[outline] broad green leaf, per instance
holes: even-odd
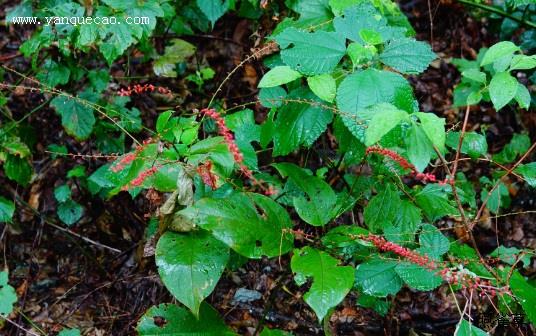
[[[367,29],[360,29],[359,34],[360,38],[368,45],[378,45],[383,43],[384,41],[380,33],[376,32],[375,30]]]
[[[33,172],[33,168],[27,159],[24,159],[14,155],[8,154],[5,162],[3,167],[5,173],[8,178],[15,181],[22,186],[26,186],[30,182]]]
[[[284,63],[303,74],[310,76],[326,73],[333,71],[346,52],[345,39],[338,34],[333,32],[318,31],[310,33],[292,28],[288,28],[276,36],[276,40],[282,49],[281,53],[281,57]],[[289,47],[290,43],[293,46]]]
[[[139,320],[136,330],[140,336],[184,336],[189,335],[222,336],[237,335],[229,330],[220,317],[218,312],[208,304],[203,303],[200,308],[198,318],[185,308],[170,304],[161,304],[150,308]]]
[[[407,81],[400,75],[392,72],[373,69],[366,70],[357,72],[350,75],[345,78],[338,87],[336,100],[343,122],[353,135],[364,142],[365,124],[378,110],[374,108],[368,111],[366,109],[380,103],[389,103],[395,106],[399,109],[409,112],[414,112],[416,108],[416,102],[413,96],[413,90]]]
[[[333,117],[332,111],[316,104],[292,102],[284,105],[277,113],[274,131],[274,150],[273,155],[276,156],[286,155],[292,151],[298,149],[300,145],[311,146],[322,133],[327,129],[327,125],[332,121]],[[293,99],[302,99],[322,103],[313,93],[303,87],[293,91],[289,94],[288,98]]]
[[[445,132],[445,118],[439,118],[436,114],[432,113],[417,112],[416,114],[420,121],[424,132],[430,141],[437,147],[440,152],[444,152],[445,150],[446,133]]]
[[[282,85],[293,81],[297,79],[302,77],[302,74],[292,69],[288,66],[276,66],[265,74],[258,85],[259,88],[268,88]]]
[[[228,0],[196,0],[197,5],[203,13],[209,20],[213,26],[218,19],[225,14],[225,12],[229,9],[230,1]]]
[[[28,146],[17,137],[18,138],[9,138],[5,140],[4,139],[0,145],[1,146],[8,152],[13,155],[19,156],[21,158],[25,158],[31,156],[31,152]]]
[[[263,256],[274,257],[288,252],[293,247],[293,236],[284,232],[293,226],[285,209],[270,198],[259,194],[241,193],[235,193],[223,199],[204,198],[196,202],[193,206],[181,211],[183,215],[197,223],[202,228],[208,230],[219,240],[226,244],[241,255],[251,258],[259,258]]]
[[[510,73],[506,72],[501,72],[494,75],[491,80],[489,86],[489,91],[490,97],[494,106],[497,111],[507,105],[516,95],[518,88],[519,83]]]
[[[398,262],[386,259],[374,259],[371,261],[366,262],[357,266],[355,274],[355,279],[356,285],[360,286],[365,294],[373,296],[382,297],[390,295],[395,295],[401,288],[403,283],[402,281],[395,271]]]
[[[530,106],[532,98],[530,93],[526,86],[520,83],[517,83],[517,90],[515,95],[514,98],[521,108],[528,109]]]
[[[448,197],[449,193],[446,186],[442,186],[438,184],[427,184],[420,192],[415,195],[415,200],[417,204],[423,211],[428,219],[433,222],[442,217],[448,215],[458,215],[458,210],[449,202]]]
[[[408,118],[408,113],[404,111],[399,109],[393,105],[386,103],[382,104],[379,104],[378,109],[378,113],[375,114],[370,121],[366,130],[365,131],[365,145],[370,146],[381,140],[382,137],[399,124],[404,120]]]
[[[214,238],[207,231],[199,231],[186,234],[179,234],[167,231],[159,240],[156,249],[156,262],[160,276],[167,289],[172,293],[174,297],[191,310],[194,315],[198,316],[201,303],[214,289],[225,268],[229,258],[229,250],[227,246]]]
[[[384,50],[380,55],[380,60],[385,64],[403,73],[412,74],[417,74],[423,72],[429,65],[437,57],[427,43],[410,38],[402,38],[400,39],[391,40],[386,46]]]
[[[521,49],[513,43],[509,41],[502,41],[490,47],[486,52],[480,64],[481,66],[485,66],[493,63],[501,58],[514,53],[515,52]]]
[[[17,298],[16,293],[14,288],[8,284],[8,272],[0,272],[0,314],[5,315],[9,315],[13,310],[13,305],[17,302]]]
[[[66,84],[69,80],[69,78],[71,73],[70,69],[66,66],[59,64],[48,58],[45,62],[40,70],[36,76],[38,80],[47,85],[53,88],[60,84]]]
[[[502,246],[497,247],[493,252],[488,255],[491,257],[495,257],[500,259],[501,261],[510,265],[514,265],[518,259],[523,263],[525,267],[528,267],[530,264],[532,252],[527,250],[521,250],[517,248],[513,247],[507,247],[500,245]]]
[[[195,46],[188,42],[181,39],[171,39],[171,45],[167,46],[163,55],[157,57],[154,62],[153,67],[154,73],[158,76],[173,77],[177,77],[176,67],[178,63],[184,62],[188,58],[195,54]]]
[[[337,196],[329,184],[317,177],[308,175],[299,167],[293,164],[287,163],[273,164],[283,176],[288,176],[291,181],[297,185],[299,189],[305,193],[307,197],[299,196],[293,198],[293,204],[299,216],[306,222],[315,226],[321,226],[326,224],[337,214],[336,211]]]
[[[91,134],[96,120],[94,116],[93,111],[89,106],[83,104],[79,101],[75,99],[70,99],[64,96],[58,96],[51,101],[50,105],[55,108],[56,112],[61,116],[62,123],[68,134],[74,137],[78,140],[86,140]]]
[[[0,196],[0,223],[8,223],[12,222],[13,215],[15,210],[15,203],[5,198]]]
[[[379,33],[383,40],[386,41],[396,38],[402,38],[405,36],[406,28],[389,26],[386,18],[369,2],[361,2],[360,4],[344,9],[344,15],[336,17],[333,22],[336,32],[353,41],[361,43],[365,42],[359,33],[364,30],[370,30]]]
[[[81,334],[80,330],[78,329],[64,329],[57,335],[60,336],[80,336]]]
[[[428,136],[425,132],[422,125],[417,124],[413,123],[410,129],[409,129],[407,138],[405,139],[407,147],[407,153],[409,160],[415,167],[417,171],[422,172],[428,165],[434,152],[433,146]]]
[[[504,183],[505,182],[500,181],[495,189],[490,193],[491,188],[482,188],[481,193],[481,200],[483,201],[487,199],[487,208],[494,214],[498,214],[501,208],[507,208],[510,203],[510,198],[508,188]]]
[[[395,219],[401,203],[400,197],[392,185],[388,184],[385,188],[380,191],[377,195],[372,198],[365,208],[364,213],[364,218],[368,228],[373,232],[378,232],[391,224]]]
[[[333,12],[336,16],[339,16],[344,13],[342,12],[349,7],[353,6],[362,2],[361,0],[329,0],[329,4]]]
[[[493,155],[493,160],[498,163],[503,164],[511,163],[518,157],[526,152],[529,148],[531,144],[531,141],[529,137],[526,133],[515,133],[509,143],[504,146],[502,150],[498,153]]]
[[[474,82],[485,84],[486,82],[486,78],[487,78],[485,73],[475,68],[471,68],[462,72],[462,76],[471,80],[476,81]]]
[[[536,162],[531,162],[531,163],[519,165],[514,171],[519,174],[522,175],[525,180],[531,187],[536,188]]]
[[[439,258],[449,250],[450,244],[448,238],[443,235],[439,229],[432,225],[427,224],[422,226],[421,232],[419,236],[419,240],[420,246],[419,251],[428,255],[434,258]]]
[[[510,288],[515,297],[522,307],[528,319],[532,323],[536,323],[536,288],[527,282],[523,276],[517,271],[514,271],[510,279]]]
[[[526,56],[528,55],[516,55],[512,58],[509,71],[516,70],[528,70],[532,69],[536,67],[536,55]]]
[[[310,247],[305,247],[300,250],[295,250],[291,262],[291,269],[295,274],[294,278],[297,284],[301,286],[306,283],[308,278],[312,278],[312,283],[311,287],[304,296],[305,301],[315,312],[319,321],[322,321],[327,314],[329,310],[339,304],[349,292],[352,287],[354,280],[354,269],[350,266],[338,266],[339,261],[328,254]]]
[[[366,308],[370,308],[382,316],[384,316],[388,313],[391,303],[391,301],[385,298],[380,298],[372,296],[362,293],[360,293],[358,299],[357,304],[362,307]]]
[[[111,25],[103,25],[103,27],[99,34],[103,40],[99,45],[99,49],[110,66],[118,57],[123,55],[126,50],[136,41],[132,35],[127,24],[117,24]]]
[[[329,7],[328,0],[291,0],[284,3],[295,12],[299,14],[299,22],[304,24],[311,25],[322,23],[327,21],[331,19],[332,17]]]
[[[466,132],[464,136],[463,141],[461,148],[461,153],[468,154],[471,158],[475,159],[481,156],[485,156],[487,152],[488,148],[487,142],[485,136],[474,132]],[[446,144],[456,151],[459,143],[460,132],[447,132]]]
[[[395,268],[396,272],[405,283],[412,288],[423,291],[427,291],[432,290],[439,286],[442,282],[442,278],[434,273],[435,272],[421,266],[407,262],[403,262],[398,264]]]
[[[472,324],[468,321],[464,319],[461,319],[459,323],[457,325],[456,329],[454,333],[454,336],[488,336],[489,334],[481,329]]]
[[[83,213],[83,208],[81,205],[70,199],[66,200],[68,201],[63,202],[58,205],[57,212],[58,216],[62,222],[69,226],[73,225],[75,223],[82,217]]]
[[[405,200],[401,200],[392,226],[396,228],[396,236],[392,235],[390,236],[386,231],[385,234],[386,238],[391,241],[396,242],[402,245],[408,244],[408,242],[413,242],[418,228],[422,221],[422,217],[421,210],[409,201]]]
[[[354,67],[356,67],[363,62],[367,61],[372,59],[376,52],[376,48],[368,46],[366,47],[357,42],[353,42],[348,45],[347,49],[347,53],[353,63]]]
[[[336,82],[332,75],[328,74],[323,74],[315,76],[311,77],[308,77],[307,80],[309,87],[313,93],[321,99],[328,102],[332,103],[334,101],[336,94]]]
[[[283,99],[287,97],[287,92],[281,87],[271,87],[269,88],[261,88],[259,94],[258,98],[260,102],[264,107],[269,108],[279,107],[283,105]]]
[[[54,195],[57,201],[61,203],[65,202],[71,198],[71,191],[70,187],[66,184],[65,184],[55,188],[54,193]]]

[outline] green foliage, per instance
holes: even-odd
[[[0,272],[0,315],[9,315],[13,310],[13,305],[17,302],[17,298],[16,293],[14,288],[8,284],[8,273],[4,271],[5,272]]]
[[[202,231],[185,234],[179,234],[167,231],[159,240],[156,250],[156,263],[162,280],[168,289],[177,299],[191,310],[194,315],[199,316],[199,308],[202,302],[214,289],[229,259],[229,250],[224,244],[217,240],[207,232]]]
[[[12,222],[13,215],[15,210],[15,206],[14,202],[10,201],[4,197],[0,197],[0,222]]]
[[[350,266],[338,266],[338,260],[330,256],[326,253],[310,247],[306,247],[300,250],[295,250],[291,262],[291,269],[295,274],[294,278],[297,284],[302,285],[306,283],[308,278],[312,277],[312,286],[304,296],[305,301],[315,312],[320,322],[327,315],[329,310],[339,304],[348,293],[352,287],[354,279],[354,269]]]

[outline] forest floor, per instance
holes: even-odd
[[[64,132],[57,132],[61,121],[51,108],[43,108],[28,117],[29,124],[38,129],[35,162],[39,174],[30,187],[21,189],[0,174],[1,193],[12,199],[15,193],[27,207],[18,207],[15,227],[0,224],[0,264],[7,264],[10,271],[10,280],[19,297],[19,313],[14,320],[17,324],[50,334],[66,326],[80,328],[87,335],[134,335],[137,320],[151,305],[174,301],[159,279],[153,257],[144,257],[144,233],[148,216],[165,200],[163,195],[149,192],[133,200],[124,192],[108,201],[98,200],[83,192],[76,196],[86,209],[84,219],[70,230],[63,229],[52,219],[57,206],[52,191],[68,170],[78,164],[88,165],[90,171],[98,166],[99,160],[74,157],[53,157],[44,151],[50,143],[65,144],[71,153],[94,155],[91,144],[73,142]],[[243,334],[253,335],[261,323],[291,331],[298,335],[319,335],[324,334],[314,314],[300,299],[303,294],[295,284],[287,266],[288,256],[280,259],[251,261],[225,274],[208,301],[218,309],[228,324]],[[432,111],[445,118],[450,127],[457,127],[461,113],[452,107],[452,89],[459,80],[459,74],[449,60],[454,57],[474,59],[479,48],[495,43],[499,38],[461,6],[434,1],[415,0],[400,4],[418,33],[418,39],[430,42],[440,58],[421,76],[410,78],[422,111]],[[384,318],[368,309],[357,307],[355,297],[350,296],[337,308],[329,323],[334,335],[418,334],[451,335],[460,317],[445,289],[422,293],[404,289],[393,301],[389,312]],[[196,57],[198,62],[210,64],[217,73],[212,85],[208,85],[204,93],[190,92],[181,80],[163,83],[175,91],[184,93],[183,109],[202,108],[225,75],[258,46],[275,24],[268,18],[258,23],[228,15],[219,21],[211,35],[184,37],[198,47]],[[511,210],[522,214],[484,221],[476,229],[475,236],[482,252],[489,252],[497,246],[498,236],[504,245],[536,249],[536,214],[525,213],[534,208],[535,192],[524,188],[519,190]],[[509,110],[497,114],[490,106],[471,114],[469,129],[477,129],[483,124],[488,125],[486,134],[493,153],[510,141],[513,133],[521,131],[521,122]],[[262,62],[254,60],[238,71],[221,92],[228,106],[252,100],[257,93],[256,85],[263,72]],[[30,69],[29,61],[18,54],[18,47],[31,31],[0,27],[0,61],[15,69]],[[21,116],[46,100],[42,93],[13,92],[10,108]],[[133,104],[142,111],[144,126],[153,127],[158,113],[155,102],[147,96],[134,97]],[[245,303],[234,300],[237,287],[259,291],[262,298]],[[487,165],[465,161],[461,169],[476,180]],[[150,82],[151,70],[133,63],[129,76],[143,76],[141,83]],[[535,139],[536,117],[528,114],[520,116],[526,128],[534,131],[530,138]],[[7,336],[24,335],[22,331],[12,325],[4,325],[0,333]],[[0,6],[0,18],[10,5],[8,1]],[[18,78],[6,73],[6,81],[16,83]],[[124,75],[120,69],[112,69],[112,76],[117,77]],[[262,121],[262,108],[258,107],[258,118]]]

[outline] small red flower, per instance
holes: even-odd
[[[118,91],[118,95],[121,96],[130,96],[134,94],[141,94],[147,92],[154,92],[156,89],[159,93],[166,94],[171,94],[171,91],[169,89],[162,87],[158,87],[151,84],[145,84],[143,85],[137,84],[133,86],[128,86],[127,90],[122,88]]]

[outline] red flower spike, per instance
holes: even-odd
[[[373,146],[366,149],[366,154],[375,153],[387,157],[396,162],[404,169],[409,169],[414,177],[424,183],[431,182],[436,182],[440,184],[440,185],[444,185],[451,182],[451,181],[447,179],[443,180],[438,180],[436,176],[430,173],[422,173],[418,172],[415,166],[407,161],[406,159],[394,151],[377,146]]]
[[[118,91],[118,95],[121,96],[131,96],[134,94],[141,94],[147,92],[154,92],[156,88],[156,90],[160,93],[165,94],[171,94],[170,90],[164,87],[157,87],[151,84],[145,84],[143,85],[137,84],[132,87],[130,86],[126,89],[121,89]]]

